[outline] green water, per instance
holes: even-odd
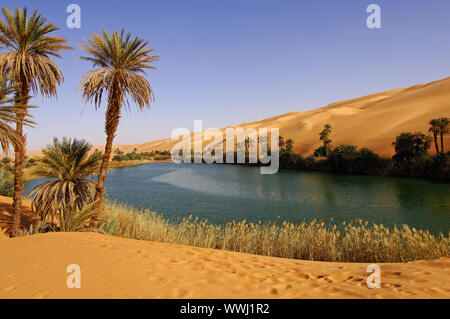
[[[250,221],[263,221],[279,219],[297,223],[317,217],[328,221],[331,217],[337,222],[353,220],[357,218],[390,226],[406,224],[421,229],[428,229],[435,233],[442,232],[447,233],[450,229],[450,184],[414,179],[361,176],[342,176],[323,173],[283,170],[275,175],[261,175],[258,168],[224,165],[178,165],[171,163],[154,163],[134,167],[116,168],[107,176],[106,187],[110,199],[129,203],[138,208],[150,208],[169,217],[187,216],[191,214],[218,223],[235,218]],[[26,193],[34,186],[43,181],[32,181],[26,185]]]

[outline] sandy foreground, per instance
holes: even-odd
[[[331,263],[303,261],[260,256],[224,251],[126,239],[91,233],[50,233],[12,239],[0,236],[0,298],[280,298],[448,298],[450,294],[450,258],[401,264],[380,264],[382,289],[368,289],[366,285],[367,274],[367,264]],[[78,264],[81,269],[81,289],[68,289],[66,282],[69,275],[66,271],[69,264]]]

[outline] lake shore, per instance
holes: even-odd
[[[141,165],[152,163],[165,163],[172,162],[171,158],[166,160],[139,160],[125,161],[119,162],[115,161],[111,161],[109,165],[109,168],[128,167],[136,166]]]
[[[447,298],[450,292],[450,257],[432,261],[422,261],[400,264],[381,264],[381,289],[369,289],[366,285],[368,264],[313,262],[268,257],[225,251],[119,238],[90,233],[50,233],[25,237],[0,240],[0,259],[4,261],[0,265],[0,273],[3,279],[0,283],[0,298],[228,298],[438,298]],[[66,269],[69,264],[78,264],[81,269],[81,289],[68,289],[66,283],[67,276]]]
[[[109,169],[113,168],[117,168],[130,167],[136,166],[153,163],[165,163],[172,162],[171,158],[166,160],[135,160],[118,162],[116,161],[110,161],[109,165]],[[31,181],[38,178],[32,177],[31,178],[30,170],[25,168],[24,173],[24,181],[26,182]]]

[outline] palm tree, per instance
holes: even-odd
[[[0,79],[0,150],[3,150],[6,154],[9,150],[11,145],[15,145],[19,146],[21,142],[20,136],[8,125],[13,123],[17,120],[16,113],[17,111],[13,104],[13,100],[10,96],[13,94],[14,90],[12,86],[8,84],[6,76]]]
[[[279,144],[280,150],[284,150],[285,147],[285,143],[284,138],[283,136],[279,136]]]
[[[442,117],[438,119],[438,124],[440,137],[441,145],[441,153],[444,154],[444,136],[450,132],[450,119],[446,117]]]
[[[0,47],[8,51],[0,55],[0,75],[9,74],[12,82],[16,88],[15,101],[16,106],[26,108],[31,97],[30,91],[35,95],[39,92],[45,97],[57,96],[56,88],[63,82],[63,74],[53,62],[50,57],[60,57],[59,51],[71,48],[63,44],[67,42],[64,38],[48,35],[59,29],[51,23],[46,23],[46,19],[34,11],[29,17],[27,9],[16,7],[14,14],[5,7],[2,7],[4,20],[0,19]],[[26,111],[17,113],[16,133],[22,138],[22,143],[16,145],[15,152],[14,193],[13,199],[14,219],[12,233],[18,233],[20,226],[20,219],[22,202],[23,182],[23,170],[26,140],[23,131],[24,117],[28,115]]]
[[[65,220],[67,216],[76,210],[80,210],[85,206],[93,203],[95,196],[96,183],[89,178],[97,173],[102,156],[100,152],[95,152],[88,156],[91,146],[84,140],[71,139],[63,138],[61,142],[56,138],[54,138],[53,144],[46,149],[42,149],[43,157],[37,161],[30,174],[36,178],[47,178],[51,180],[35,187],[30,193],[33,209],[43,221],[56,219]]]
[[[94,102],[97,110],[100,106],[104,92],[108,92],[108,104],[105,116],[105,131],[107,136],[104,155],[98,176],[98,181],[96,189],[96,198],[101,208],[105,192],[104,183],[111,155],[113,142],[119,123],[124,104],[129,105],[129,99],[138,105],[140,110],[150,107],[150,102],[154,100],[154,94],[151,86],[143,75],[146,75],[145,69],[156,69],[148,63],[156,61],[159,57],[149,55],[154,49],[146,47],[149,42],[138,38],[131,39],[131,34],[125,35],[123,29],[120,34],[115,31],[112,35],[106,31],[102,31],[102,36],[98,34],[93,34],[91,39],[86,39],[87,45],[80,45],[90,56],[80,58],[91,63],[97,68],[85,74],[81,80],[82,95],[86,102]]]
[[[321,142],[322,141],[323,141],[323,145],[324,147],[328,147],[331,143],[332,141],[328,138],[331,133],[331,128],[332,128],[330,124],[326,124],[324,127],[324,130],[319,134]]]
[[[410,133],[412,132],[405,132],[398,135],[395,142],[391,143],[395,148],[395,154],[392,158],[397,162],[403,162],[410,163],[416,161],[421,161],[428,154],[428,150],[431,146],[432,142],[432,138],[431,137],[420,132]]]
[[[429,121],[430,128],[429,129],[430,134],[431,133],[433,133],[434,142],[436,151],[436,154],[439,154],[439,148],[438,144],[437,137],[440,131],[439,123],[439,119],[433,119]]]
[[[292,139],[288,139],[285,143],[286,147],[286,151],[289,152],[291,152],[293,150],[294,142]]]

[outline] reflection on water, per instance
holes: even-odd
[[[337,222],[359,218],[392,226],[406,223],[417,228],[428,229],[434,232],[441,231],[447,233],[450,227],[450,185],[423,180],[362,176],[341,176],[315,172],[281,171],[275,175],[260,175],[259,169],[247,167],[224,165],[178,165],[170,163],[157,163],[139,166],[113,169],[106,181],[106,186],[110,199],[127,202],[137,207],[151,208],[168,216],[186,216],[190,214],[216,222],[221,222],[235,218],[255,221],[275,220],[279,215],[281,220],[288,220],[296,223],[316,217],[326,220],[332,218]],[[26,185],[27,192],[39,182],[33,181]]]

